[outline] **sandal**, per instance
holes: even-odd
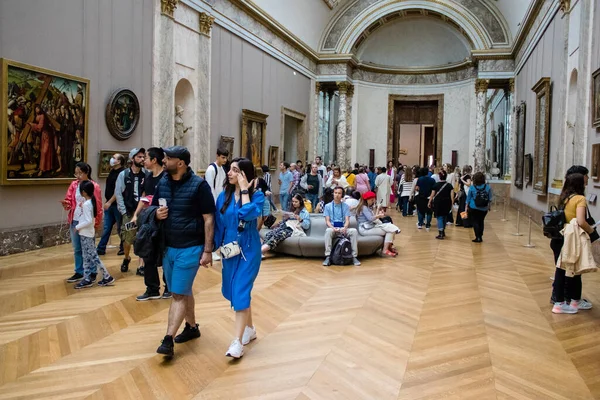
[[[397,255],[397,253],[395,253],[389,250],[387,250],[383,252],[383,255],[391,257],[396,257]]]

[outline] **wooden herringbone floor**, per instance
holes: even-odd
[[[253,307],[258,335],[242,360],[235,362],[223,356],[231,339],[234,315],[220,293],[220,268],[201,270],[195,282],[196,309],[203,337],[176,347],[176,356],[170,363],[154,352],[165,331],[169,301],[136,302],[134,297],[144,291],[142,278],[117,272],[120,261],[113,251],[104,260],[118,281],[114,287],[76,291],[63,280],[73,272],[70,245],[0,259],[0,399],[404,399],[600,399],[600,277],[594,273],[584,277],[584,296],[596,304],[595,309],[574,315],[552,315],[549,302],[553,259],[547,241],[536,226],[533,233],[534,250],[522,247],[527,237],[514,237],[516,214],[509,213],[510,222],[500,222],[501,212],[489,213],[483,244],[471,244],[472,230],[449,227],[447,241],[435,241],[436,232],[417,231],[415,219],[392,215],[403,231],[395,242],[402,255],[396,259],[364,258],[362,267],[321,267],[321,259],[274,258],[264,261],[254,290]]]

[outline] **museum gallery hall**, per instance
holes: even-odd
[[[600,264],[600,243],[595,223],[600,214],[600,0],[4,0],[0,2],[0,302],[0,399],[363,399],[367,400],[504,399],[600,399]]]

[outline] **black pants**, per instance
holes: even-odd
[[[160,282],[158,273],[157,260],[155,257],[150,258],[144,258],[144,282],[147,288],[148,292],[155,294],[160,292]],[[163,281],[165,285],[165,290],[168,291],[166,280],[163,271]]]
[[[566,277],[565,270],[556,267],[554,280],[552,297],[556,302],[569,301],[573,299],[576,300],[580,300],[582,292],[582,282],[581,275],[576,275],[573,277]],[[562,248],[564,244],[564,239],[551,239],[550,246],[554,254],[555,265],[556,264]]]
[[[486,211],[482,211],[477,209],[469,208],[468,212],[469,216],[469,220],[471,221],[476,239],[482,239],[484,231],[484,221],[486,216],[488,212]]]

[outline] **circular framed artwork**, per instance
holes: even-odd
[[[139,103],[137,97],[134,92],[128,89],[118,89],[111,97],[107,105],[105,118],[108,129],[112,136],[119,140],[125,140],[131,137],[139,122],[140,112]]]

